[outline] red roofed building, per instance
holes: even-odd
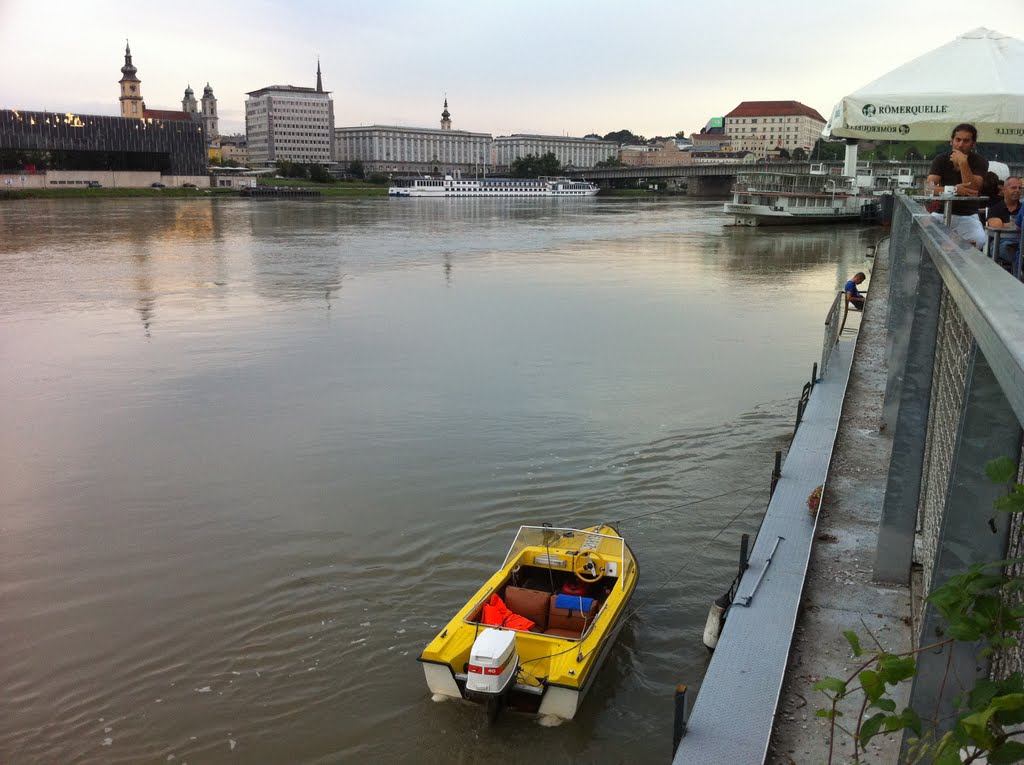
[[[791,154],[797,148],[801,148],[809,154],[827,122],[817,111],[799,102],[791,101],[744,101],[725,116],[725,132],[731,137],[733,149],[749,151],[759,158],[765,157],[782,149]]]
[[[149,119],[183,121],[190,122],[194,121],[192,115],[183,111],[169,110],[157,110],[146,107],[143,111],[143,118]]]

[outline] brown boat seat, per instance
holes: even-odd
[[[548,624],[549,603],[551,596],[547,592],[508,585],[505,591],[504,601],[509,610],[534,622],[536,626],[534,631],[544,632]]]
[[[547,624],[544,634],[559,637],[578,639],[593,622],[599,609],[599,605],[596,599],[587,598],[581,599],[567,596],[551,595],[550,600]],[[558,607],[557,603],[560,596],[564,603],[574,601],[582,605],[584,601],[589,601],[589,610],[585,613],[579,610],[579,605],[575,608]]]

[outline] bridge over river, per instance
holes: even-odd
[[[603,168],[566,171],[568,177],[588,180],[606,188],[616,181],[629,180],[639,186],[651,184],[663,184],[672,181],[681,186],[684,180],[689,194],[695,196],[728,196],[737,174],[769,171],[800,174],[807,174],[812,163],[803,161],[769,162],[762,160],[757,162],[739,163],[699,163],[675,166],[650,166]],[[911,168],[915,176],[924,179],[930,165],[930,160],[898,162],[875,162],[870,164],[875,176],[895,175],[899,168]],[[844,163],[836,161],[814,164],[824,164],[830,173],[841,172]],[[1010,165],[1011,174],[1020,175],[1024,167],[1017,165]]]

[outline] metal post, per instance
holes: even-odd
[[[964,400],[950,467],[951,476],[939,533],[939,538],[932,576],[932,590],[975,563],[1001,560],[1007,554],[1009,533],[1009,514],[994,511],[993,502],[1006,488],[989,481],[984,470],[989,462],[1000,457],[1009,457],[1018,462],[1021,451],[1021,426],[991,367],[976,345],[972,343],[966,374]],[[988,676],[989,660],[978,658],[983,645],[957,642],[938,652],[926,652],[918,655],[918,672],[911,691],[911,705],[923,720],[933,719],[938,737],[949,730],[955,717],[955,697],[978,678]],[[942,637],[941,618],[932,603],[925,604],[920,643],[929,645]]]
[[[781,477],[781,463],[782,453],[780,449],[775,452],[775,461],[773,471],[771,476],[770,493],[770,498],[773,496],[777,485]]]
[[[684,684],[678,684],[675,690],[674,727],[673,740],[673,755],[674,755],[682,738],[685,737],[688,717],[687,702],[687,686]]]
[[[918,269],[917,295],[913,303],[913,317],[908,332],[896,332],[906,336],[905,351],[906,355],[902,370],[889,367],[890,380],[894,374],[901,376],[892,451],[878,537],[874,575],[876,581],[909,584],[924,455],[940,300],[943,287],[939,273],[931,257],[927,255],[921,258]]]

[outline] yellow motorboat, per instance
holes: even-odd
[[[485,704],[492,719],[505,707],[539,715],[549,724],[573,718],[625,620],[628,602],[637,586],[638,568],[633,553],[613,526],[602,524],[583,529],[557,528],[546,525],[521,527],[500,569],[479,589],[423,651],[419,658],[434,700],[463,699]]]

